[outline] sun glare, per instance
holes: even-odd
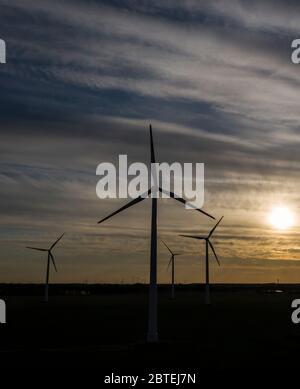
[[[281,230],[284,230],[294,225],[294,217],[291,211],[286,207],[282,206],[278,206],[278,207],[273,208],[269,216],[269,221],[273,226],[274,227]]]

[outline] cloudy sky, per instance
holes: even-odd
[[[124,200],[99,200],[96,195],[96,167],[101,162],[116,162],[119,154],[127,154],[130,162],[149,162],[149,122],[153,125],[157,159],[161,162],[205,162],[205,210],[225,219],[213,239],[222,263],[221,269],[212,264],[212,281],[217,282],[274,282],[278,278],[283,282],[300,282],[300,224],[298,219],[300,194],[300,133],[300,65],[291,64],[291,41],[300,37],[299,1],[204,1],[188,0],[116,1],[0,0],[0,37],[7,43],[7,63],[0,66],[0,282],[43,282],[46,258],[25,248],[27,244],[45,247],[65,230],[67,234],[55,250],[59,272],[52,277],[53,282],[148,282],[150,201],[146,201],[101,225],[96,222],[124,203]],[[179,233],[198,233],[207,231],[213,223],[196,212],[186,210],[172,200],[160,200],[159,205],[159,236],[185,254],[178,258],[177,282],[198,282],[203,280],[203,244],[178,237]],[[268,223],[268,215],[276,204],[286,205],[295,215],[295,226],[281,233]],[[169,253],[159,245],[158,276],[159,282],[166,282],[169,277],[166,268]]]

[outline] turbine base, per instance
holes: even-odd
[[[158,343],[159,341],[158,337],[158,333],[157,332],[155,333],[148,333],[147,336],[147,343]]]

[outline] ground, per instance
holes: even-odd
[[[7,324],[0,325],[0,356],[2,365],[41,367],[50,362],[52,367],[112,366],[121,368],[127,366],[168,367],[177,368],[278,367],[296,367],[300,341],[300,324],[293,324],[291,320],[291,303],[293,299],[300,298],[300,286],[276,286],[213,286],[211,296],[211,306],[203,305],[203,290],[198,286],[177,287],[176,300],[170,300],[168,286],[159,287],[158,318],[160,344],[146,345],[145,340],[147,329],[147,288],[143,286],[121,287],[110,287],[97,290],[92,287],[76,287],[71,293],[68,286],[51,286],[49,303],[43,303],[39,293],[43,291],[41,286],[35,286],[33,296],[25,295],[31,288],[24,289],[21,296],[15,295],[8,286],[2,290],[1,298],[5,299],[7,306]],[[275,289],[281,289],[283,293],[277,293]]]

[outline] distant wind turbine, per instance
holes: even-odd
[[[157,177],[154,177],[154,185],[145,194],[134,199],[116,211],[98,222],[100,224],[113,216],[135,205],[144,200],[147,196],[151,195],[152,205],[151,228],[151,237],[150,260],[150,272],[149,295],[149,307],[148,328],[147,341],[151,343],[158,342],[157,319],[157,199],[155,196],[159,190],[162,194],[167,192],[158,186]],[[155,163],[155,157],[153,141],[152,128],[150,124],[150,139],[151,161],[151,165]],[[186,200],[176,197],[174,193],[170,192],[170,197],[186,205]],[[211,218],[215,219],[214,217],[195,207],[193,208]]]
[[[48,253],[47,260],[46,280],[45,285],[45,296],[44,301],[47,302],[48,302],[49,297],[48,293],[49,285],[49,278],[50,264],[50,260],[51,260],[55,270],[57,273],[57,270],[53,254],[52,255],[52,250],[57,243],[61,240],[64,235],[64,232],[50,247],[49,249],[40,248],[32,247],[27,246],[26,248],[34,250],[46,252]]]
[[[168,250],[169,251],[171,255],[170,260],[167,268],[169,268],[171,264],[171,267],[172,265],[171,272],[172,287],[171,290],[171,298],[174,299],[175,297],[175,287],[174,283],[175,275],[175,256],[182,255],[182,253],[176,253],[172,252],[172,251],[163,240],[161,240],[162,242]]]
[[[210,245],[210,247],[219,266],[220,266],[220,263],[218,259],[217,255],[211,242],[210,243],[210,238],[217,227],[223,218],[223,215],[206,237],[199,236],[185,235],[181,235],[179,236],[201,240],[205,240],[206,246],[206,251],[205,272],[206,276],[205,295],[205,304],[210,304],[210,292],[209,273],[209,255],[208,251],[209,247]]]

